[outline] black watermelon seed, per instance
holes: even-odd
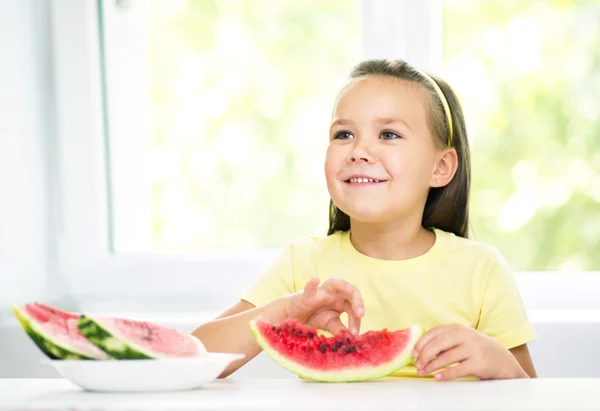
[[[349,346],[351,347],[346,348],[344,352],[347,353],[352,353],[356,352],[356,348],[353,346]]]
[[[302,330],[300,330],[297,332],[297,336],[301,337],[302,335]]]
[[[277,330],[277,334],[281,334],[282,331],[281,328],[278,328]]]
[[[324,353],[325,353],[327,349],[327,345],[325,343],[321,343],[319,347],[321,352]]]
[[[307,350],[307,354],[308,352],[309,354],[313,352],[313,349],[309,347]]]
[[[276,329],[276,328],[274,325],[272,328],[272,331],[275,331]]]
[[[312,339],[314,336],[315,335],[311,332],[307,332],[309,333],[307,335],[309,339]]]
[[[339,342],[339,341],[331,348],[332,352],[336,352],[342,345],[342,342]]]

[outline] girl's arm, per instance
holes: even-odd
[[[286,319],[286,302],[290,297],[286,296],[260,307],[256,307],[247,301],[240,301],[216,319],[201,326],[192,332],[194,336],[200,339],[209,352],[243,353],[245,357],[231,363],[219,377],[224,378],[234,372],[260,353],[261,349],[253,337],[249,325],[250,321],[261,316],[264,320],[275,323],[279,323]]]
[[[510,349],[510,351],[518,362],[521,367],[527,375],[531,378],[537,378],[536,371],[531,357],[527,346],[528,345],[524,344]]]

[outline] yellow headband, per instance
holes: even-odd
[[[434,79],[424,72],[416,68],[414,69],[421,74],[425,78],[429,81],[436,91],[442,103],[447,121],[448,125],[448,147],[452,147],[453,135],[453,126],[451,114],[449,106],[444,94]]]

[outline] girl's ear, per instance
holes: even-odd
[[[448,148],[440,152],[434,165],[434,169],[430,181],[430,187],[441,187],[445,186],[451,182],[458,168],[458,156],[455,148]]]

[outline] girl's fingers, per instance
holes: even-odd
[[[364,314],[364,304],[362,298],[358,289],[347,282],[338,278],[329,278],[323,286],[328,292],[335,293],[340,297],[349,301],[352,306],[352,312],[356,317],[361,318]],[[351,314],[350,310],[347,314]]]
[[[364,316],[364,305],[359,290],[344,280],[337,278],[330,278],[318,288],[319,278],[313,278],[305,287],[304,294],[308,299],[306,302],[317,309],[329,308],[338,312],[346,312],[348,315],[348,327],[351,333],[358,333],[360,329],[361,318]],[[337,316],[337,320],[330,326],[338,332],[345,328]]]
[[[352,306],[351,306],[350,302],[346,301],[345,303],[345,307],[344,311],[346,311],[348,315],[348,328],[352,334],[358,334],[360,329],[360,318],[356,316],[353,312]]]
[[[364,303],[361,295],[357,288],[347,283],[346,288],[352,293],[351,300],[352,307],[355,316],[359,319],[364,316]]]
[[[317,292],[318,286],[321,280],[317,277],[313,277],[307,284],[304,289],[304,295],[309,298],[311,298],[315,296]]]
[[[420,375],[426,375],[443,368],[447,367],[451,365],[469,359],[469,352],[468,348],[464,345],[460,345],[453,348],[443,352],[434,359],[429,362],[425,367],[418,370]]]
[[[418,341],[413,350],[413,356],[416,358],[420,357],[422,351],[425,346],[429,344],[429,342],[441,334],[448,332],[448,330],[456,327],[453,325],[440,325],[442,326],[437,326],[427,331]]]
[[[324,290],[328,292],[333,294],[340,293],[345,293],[346,291],[345,285],[347,284],[346,282],[341,279],[333,277],[331,277],[322,286]]]
[[[341,321],[339,317],[333,317],[332,319],[327,322],[324,326],[324,329],[334,335],[338,334],[344,330],[346,330],[346,328]]]
[[[416,362],[417,368],[426,368],[430,361],[445,351],[446,351],[461,344],[464,341],[465,331],[459,328],[454,329],[446,329],[444,333],[439,333],[426,344],[422,349]]]
[[[457,365],[446,370],[440,372],[435,375],[435,379],[439,381],[448,381],[472,375],[472,370],[471,361],[467,360],[467,361],[460,363]]]

